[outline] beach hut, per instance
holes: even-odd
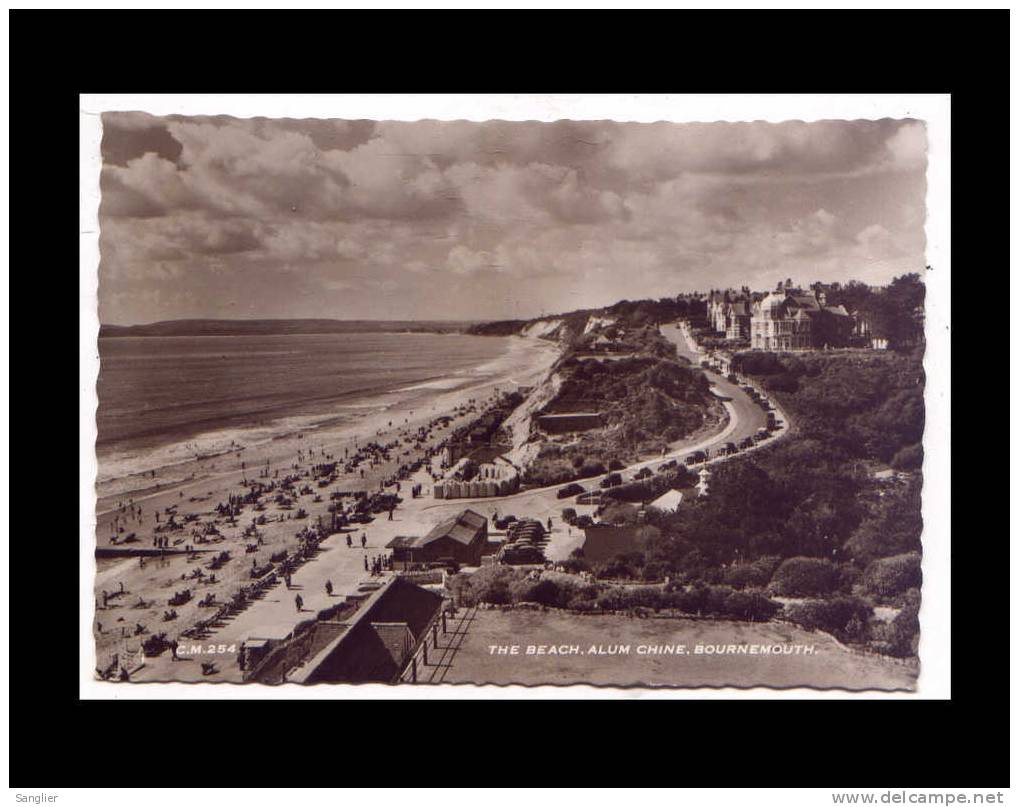
[[[490,497],[498,495],[498,484],[494,481],[486,481],[484,484],[484,496]]]
[[[445,498],[445,485],[442,483],[436,483],[433,488],[434,492],[434,498],[439,499]]]
[[[452,481],[447,484],[447,489],[446,498],[459,498],[461,495],[461,484],[457,481]]]

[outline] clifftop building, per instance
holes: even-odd
[[[796,289],[786,288],[780,291],[770,292],[753,305],[750,326],[751,345],[753,349],[782,351],[803,350],[827,346],[843,346],[848,344],[853,326],[852,319],[843,306],[825,306],[825,295]]]
[[[731,340],[746,339],[750,338],[752,312],[755,301],[761,297],[745,288],[738,293],[731,290],[720,292],[712,292],[707,302],[707,316],[712,328],[717,332],[724,334],[726,338]]]

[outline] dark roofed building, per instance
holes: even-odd
[[[398,536],[386,545],[392,550],[394,561],[405,564],[434,562],[451,558],[461,564],[476,566],[480,564],[481,555],[487,544],[487,518],[468,508],[456,516],[440,523],[424,536]]]
[[[442,595],[420,587],[396,576],[371,597],[345,626],[345,630],[308,658],[304,659],[299,667],[288,675],[286,680],[298,683],[396,683],[416,650],[427,638],[428,631],[440,615],[443,603]]]

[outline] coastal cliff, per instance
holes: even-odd
[[[503,425],[511,449],[507,456],[524,471],[527,482],[543,486],[591,476],[663,452],[670,444],[717,422],[725,415],[711,393],[703,372],[677,356],[674,345],[661,335],[657,323],[648,321],[647,311],[638,306],[614,316],[608,311],[580,312],[528,321],[496,324],[503,330],[513,329],[518,336],[558,342],[562,355]]]

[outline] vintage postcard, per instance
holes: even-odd
[[[916,116],[777,121],[459,120],[163,114],[118,107],[100,110],[93,591],[94,680],[127,688],[151,682],[225,683],[257,689],[315,684],[599,686],[640,688],[761,687],[913,692],[917,687],[923,597],[928,253],[928,125]]]

